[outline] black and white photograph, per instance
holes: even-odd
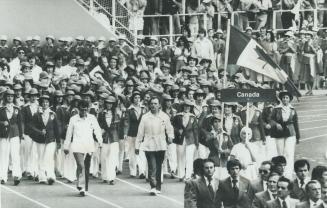
[[[327,0],[0,0],[0,208],[265,208],[327,208]]]

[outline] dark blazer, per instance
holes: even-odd
[[[12,117],[9,119],[8,119],[6,111],[7,107],[6,108],[5,106],[0,108],[0,138],[5,138],[22,137],[23,133],[23,119],[22,114],[20,110],[17,106],[14,106],[14,111]],[[4,126],[4,122],[6,121],[10,124],[8,126]]]
[[[295,179],[293,182],[293,189],[291,190],[290,197],[296,199],[300,200],[301,202],[304,201],[308,200],[307,196],[304,189],[300,188],[299,185],[298,179]]]
[[[33,117],[30,107],[29,103],[28,105],[23,106],[21,110],[23,116],[24,130],[24,134],[28,135],[30,134],[30,130],[31,128],[32,122],[31,122]]]
[[[43,143],[47,144],[53,142],[61,143],[60,142],[60,131],[57,118],[55,113],[51,110],[50,113],[47,123],[45,125],[43,122],[41,111],[34,114],[32,121],[30,136],[32,140],[38,143]],[[46,134],[44,136],[42,133],[43,128],[44,129],[46,130]]]
[[[240,117],[234,114],[233,115],[233,122],[231,131],[230,136],[231,139],[234,145],[238,143],[240,143],[240,132],[243,127],[243,123]],[[225,127],[226,120],[224,116],[224,125]]]
[[[213,189],[216,195],[212,198],[209,193],[209,190],[204,177],[200,178],[188,181],[185,183],[184,196],[184,207],[187,208],[215,208],[215,204],[216,196],[217,196],[216,192],[218,188],[219,180],[215,179],[212,180],[215,180]]]
[[[272,135],[271,134],[271,128],[269,129],[268,130],[265,126],[268,124],[272,125],[271,124],[271,120],[272,114],[274,107],[273,105],[269,105],[265,107],[264,108],[262,112],[262,117],[264,124],[265,135],[268,136]]]
[[[259,192],[255,194],[252,205],[252,208],[265,208],[267,206],[267,202],[273,199],[272,197],[271,199],[268,191],[261,191],[263,192]]]
[[[215,163],[215,166],[218,167],[226,167],[226,164],[231,150],[233,146],[233,143],[230,138],[225,131],[224,133],[223,131],[223,140],[224,140],[221,144],[221,148],[217,139],[213,137],[208,142],[207,140],[207,145],[210,151],[208,158],[212,159]],[[221,149],[225,152],[220,152],[219,149]]]
[[[252,132],[252,141],[256,141],[258,138],[263,141],[265,141],[264,122],[263,124],[262,116],[261,112],[257,109],[256,109],[254,114],[252,118],[248,123],[249,124],[249,128],[251,128]],[[243,123],[246,124],[246,110],[242,110],[240,113],[240,116]]]
[[[57,106],[54,110],[54,108],[52,109],[56,114],[59,127],[61,130],[60,138],[64,140],[66,136],[66,133],[68,126],[70,118],[70,113],[68,107],[64,105],[60,105],[62,106]]]
[[[137,136],[138,128],[140,122],[142,117],[146,112],[146,110],[144,106],[141,106],[141,114],[139,118],[137,118],[135,111],[135,110],[132,105],[131,105],[126,112],[126,117],[124,127],[124,135],[130,136],[131,137],[135,137]]]
[[[253,189],[254,193],[256,193],[264,191],[263,181],[260,179],[252,181],[251,180],[251,185]]]
[[[296,208],[310,208],[310,205],[309,201],[302,201],[304,202],[299,202],[296,206]]]
[[[278,198],[276,198],[276,199],[268,201],[267,204],[267,208],[282,208],[282,207]],[[290,206],[292,206],[287,208],[294,208],[296,207],[296,203],[297,204],[300,202],[296,199],[294,199],[290,198]]]
[[[218,190],[216,196],[216,207],[219,208],[223,207],[226,208],[251,208],[252,202],[254,195],[252,188],[250,184],[250,181],[245,178],[241,176],[239,178],[239,187],[238,196],[236,199],[233,193],[231,178],[229,177],[225,179],[220,181],[219,184]]]
[[[276,106],[273,111],[272,114],[273,127],[271,132],[271,136],[274,138],[283,138],[292,136],[296,136],[297,141],[299,141],[300,137],[298,121],[298,117],[295,109],[293,108],[295,107],[291,107],[291,113],[289,119],[285,122],[283,121],[282,114],[282,110],[281,106]],[[276,125],[277,123],[281,125],[283,128],[281,131],[276,128]]]
[[[103,143],[107,144],[109,143],[118,142],[119,140],[119,132],[121,117],[116,113],[114,113],[113,117],[112,117],[110,126],[108,126],[108,124],[106,120],[106,112],[105,110],[101,112],[100,112],[98,116],[98,121],[101,128],[102,129],[104,130],[103,137]]]
[[[200,141],[200,143],[206,146],[208,146],[207,141],[213,139],[213,135],[211,133],[212,127],[211,123],[212,117],[214,115],[210,114],[205,114],[204,113],[203,118],[201,118],[201,115],[199,119],[202,119],[201,126],[199,126],[199,135],[201,143]]]
[[[182,113],[178,113],[172,120],[172,124],[174,128],[174,134],[175,138],[174,138],[173,142],[179,145],[182,145],[184,141],[185,138],[187,140],[185,141],[187,145],[193,144],[197,145],[199,144],[198,137],[198,125],[196,116],[192,114],[190,115],[189,120],[186,126],[183,125],[183,115]]]

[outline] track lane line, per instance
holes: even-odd
[[[326,136],[327,136],[327,134],[321,134],[323,135],[319,135],[311,137],[303,138],[305,139],[300,139],[300,142],[304,141],[308,141],[316,138],[320,138]]]
[[[327,125],[323,125],[325,126],[321,126],[306,128],[301,129],[299,130],[303,131],[314,129],[317,129],[327,127]]]
[[[114,203],[102,198],[90,193],[91,192],[86,192],[86,196],[90,196],[90,197],[102,202],[108,205],[112,206],[116,208],[125,208],[121,206],[115,203]],[[56,182],[66,187],[75,191],[76,193],[77,191],[76,187],[74,187],[70,185],[68,185],[62,182],[57,180]]]
[[[120,181],[129,185],[137,189],[141,190],[145,192],[149,192],[149,190],[141,187],[137,185],[134,184],[122,179],[118,178],[115,179],[119,181]],[[161,194],[157,194],[157,196],[173,202],[179,205],[184,206],[184,203],[172,198]]]
[[[317,120],[311,120],[299,122],[299,124],[308,123],[315,122],[326,121],[327,119],[321,119]]]
[[[4,189],[17,195],[25,199],[38,205],[44,208],[51,208],[51,207],[44,204],[27,196],[9,188],[3,185],[2,186],[1,184],[0,189]]]

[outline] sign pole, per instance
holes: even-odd
[[[249,127],[249,102],[247,102],[246,105],[246,127]]]
[[[228,64],[229,45],[230,39],[230,19],[228,19],[227,24],[227,32],[226,37],[225,52],[224,69],[223,86],[223,90],[226,86],[227,79],[226,72]],[[222,103],[221,112],[221,118],[222,130],[224,125],[224,123],[223,125],[224,117],[224,102]]]

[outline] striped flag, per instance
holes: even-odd
[[[258,43],[247,35],[234,26],[230,26],[229,52],[228,57],[228,64],[236,65],[244,67],[270,78],[275,81],[279,83],[285,84],[286,89],[293,93],[293,94],[297,96],[301,96],[301,95],[292,81],[288,77],[284,70],[282,70]]]

